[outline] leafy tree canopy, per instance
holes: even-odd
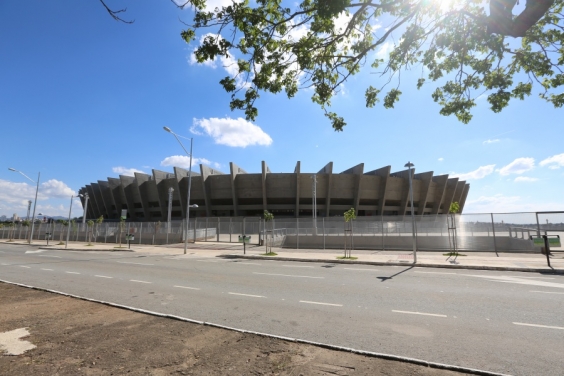
[[[442,116],[454,115],[463,123],[469,123],[478,96],[486,95],[492,112],[500,112],[513,99],[523,99],[532,94],[534,88],[542,98],[560,108],[564,103],[564,94],[560,91],[564,81],[562,66],[564,62],[564,28],[562,11],[564,0],[496,0],[303,0],[299,3],[277,0],[237,1],[223,7],[208,11],[205,0],[191,0],[179,5],[179,0],[172,0],[180,7],[194,7],[194,19],[180,35],[188,44],[202,34],[202,42],[195,52],[196,60],[201,64],[221,57],[232,62],[235,73],[222,79],[219,84],[232,95],[230,109],[244,110],[248,120],[254,120],[258,114],[256,102],[261,92],[278,93],[284,91],[291,99],[300,89],[313,88],[312,100],[321,106],[335,130],[341,131],[346,124],[344,119],[330,110],[331,100],[344,82],[363,68],[378,74],[365,90],[366,107],[374,107],[379,101],[386,108],[392,108],[401,96],[400,81],[402,72],[416,68],[422,72],[413,86],[433,85],[432,99],[440,105]],[[381,59],[377,53],[382,48],[389,49],[389,58]]]

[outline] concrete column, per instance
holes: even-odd
[[[329,217],[330,213],[331,188],[332,186],[333,164],[333,162],[329,162],[328,164],[321,169],[318,173],[319,174],[326,174],[327,176],[327,181],[326,202],[325,201],[326,208],[326,212],[325,217]]]
[[[388,181],[389,175],[390,177],[391,166],[387,166],[382,168],[368,172],[367,171],[366,175],[375,175],[380,177],[379,191],[378,202],[378,211],[377,215],[383,215],[385,205],[387,188]]]
[[[454,199],[456,188],[458,184],[458,178],[448,178],[446,188],[443,201],[443,207],[442,212],[443,214],[448,213],[450,206]]]
[[[469,183],[466,183],[463,190],[459,203],[460,209],[460,213],[462,213],[469,191],[470,185]]]
[[[94,193],[94,190],[92,186],[94,184],[86,185],[86,189],[89,195],[89,210],[90,208],[89,213],[91,216],[89,215],[89,218],[96,218],[100,216],[101,215],[101,211],[98,206],[97,199]]]
[[[296,194],[295,213],[295,217],[298,218],[299,216],[299,210],[300,190],[300,165],[301,163],[302,162],[298,161],[295,168],[294,172],[296,180]]]
[[[436,176],[432,178],[432,182],[436,183],[434,198],[434,203],[431,214],[437,215],[440,211],[440,207],[443,201],[447,183],[448,179],[448,175],[439,175],[441,176]],[[448,212],[448,207],[447,210]]]
[[[423,215],[428,198],[427,198],[432,179],[433,175],[433,171],[427,172],[414,175],[415,179],[422,181],[421,187],[421,191],[419,193],[419,202],[417,208],[417,215]]]
[[[234,216],[238,216],[239,215],[238,210],[238,199],[236,185],[236,176],[241,173],[245,173],[247,172],[242,169],[236,165],[232,162],[230,162],[231,184],[233,207]]]
[[[135,180],[134,186],[137,190],[138,195],[143,208],[144,216],[145,220],[151,220],[150,208],[148,202],[149,192],[147,184],[151,180],[151,176],[143,173],[139,173],[135,172],[134,174]],[[163,218],[159,219],[162,221]]]
[[[262,173],[262,192],[263,206],[263,210],[267,210],[267,197],[266,182],[267,174],[271,172],[267,165],[265,161],[262,161],[261,165]]]
[[[358,215],[358,210],[360,198],[360,194],[362,178],[364,170],[364,163],[355,166],[340,173],[343,174],[355,174],[355,186],[353,200],[353,207]]]

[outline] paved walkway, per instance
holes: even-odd
[[[339,263],[377,265],[412,265],[414,260],[412,252],[406,251],[391,251],[353,250],[352,255],[356,260],[342,260],[337,258],[344,255],[342,250],[295,249],[273,248],[277,256],[264,256],[265,246],[247,245],[245,254],[243,254],[243,245],[238,243],[204,242],[188,243],[187,257],[214,257],[263,259],[289,261]],[[548,267],[546,256],[539,253],[506,253],[484,252],[463,252],[457,257],[450,257],[443,252],[429,252],[418,251],[416,266],[421,267],[430,267],[468,269],[520,271],[564,274],[564,252],[554,252],[550,259],[551,267]],[[69,242],[67,247],[51,243],[48,247],[45,242],[35,242],[31,245],[44,249],[52,249],[74,251],[129,251],[137,253],[156,255],[177,255],[181,257],[184,253],[184,244],[165,245],[159,246],[132,244],[129,250],[126,243],[119,248],[113,243],[99,243],[89,246],[82,242]],[[9,242],[4,241],[0,244],[27,245],[24,241]]]

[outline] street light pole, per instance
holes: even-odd
[[[162,128],[167,132],[171,133],[174,136],[185,152],[185,153],[189,155],[189,179],[187,196],[186,213],[185,239],[184,250],[184,254],[188,253],[187,252],[187,248],[189,227],[189,215],[191,204],[190,206],[191,183],[191,179],[192,175],[191,172],[192,160],[193,142],[193,138],[190,138],[190,152],[188,152],[180,140],[174,132],[166,126]],[[194,207],[198,207],[195,204]],[[194,237],[194,243],[196,240]]]
[[[414,263],[417,263],[416,235],[415,224],[414,210],[413,199],[412,175],[412,173],[411,168],[415,165],[408,161],[408,163],[403,167],[408,167],[409,171],[409,183],[411,211],[412,225],[412,233],[413,245]]]
[[[170,233],[171,227],[171,218],[172,202],[173,192],[175,190],[171,187],[169,188],[168,205],[168,215],[167,219],[168,225],[168,233]]]
[[[28,244],[32,244],[31,243],[33,237],[35,220],[35,214],[37,201],[39,185],[40,177],[40,171],[38,174],[38,178],[36,184],[36,188],[35,199],[32,218],[32,226],[30,234],[30,238],[28,240]],[[22,172],[13,168],[8,168],[10,171],[19,173],[31,181],[35,183],[35,181],[34,181]]]
[[[86,222],[87,211],[88,205],[89,197],[88,193],[83,194],[79,194],[80,197],[84,197],[85,199],[84,213],[82,222],[83,226]]]
[[[69,212],[68,224],[67,237],[65,245],[65,249],[67,249],[70,235],[71,223],[71,216],[72,206],[74,195],[71,195],[71,198]]]
[[[26,219],[28,222],[30,213],[32,201],[30,200],[28,200],[28,204],[27,213]]]

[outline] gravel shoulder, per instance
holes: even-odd
[[[157,317],[32,289],[0,283],[0,333],[26,327],[30,334],[25,339],[37,347],[17,356],[7,355],[0,347],[0,374],[16,376],[41,375],[289,375],[434,375],[454,376],[460,373],[399,362],[375,358],[303,344]]]

